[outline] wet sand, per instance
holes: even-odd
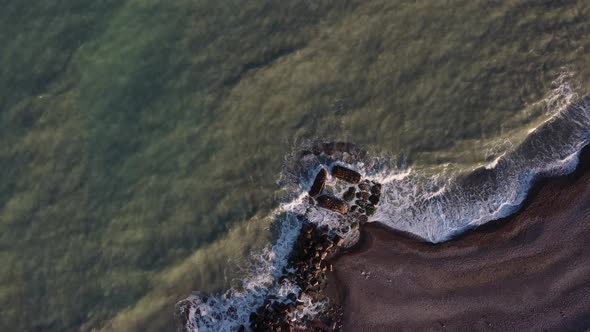
[[[590,152],[588,148],[583,151],[579,168],[571,175],[545,180],[535,185],[519,213],[469,232],[451,241],[436,245],[425,243],[375,224],[363,226],[361,241],[352,252],[341,256],[334,261],[334,272],[329,276],[330,284],[338,290],[338,295],[332,295],[343,304],[344,313],[343,330],[348,331],[578,331],[590,331]]]

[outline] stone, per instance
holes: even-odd
[[[381,196],[377,195],[373,194],[368,197],[369,202],[374,205],[377,205],[379,203],[380,197]]]
[[[347,214],[349,211],[349,207],[347,203],[337,198],[331,196],[323,195],[316,198],[318,206],[338,213],[343,214]]]
[[[344,193],[342,198],[346,201],[351,201],[354,199],[355,195],[355,188],[353,187],[349,187],[347,191]]]
[[[381,192],[382,185],[380,183],[374,182],[373,182],[373,187],[372,185],[371,192],[374,194],[380,194]]]
[[[357,192],[356,194],[356,198],[360,199],[365,201],[369,199],[370,195],[368,192]]]
[[[327,179],[327,172],[323,167],[318,173],[316,176],[314,181],[308,193],[312,197],[318,196],[324,190]]]
[[[369,184],[370,183],[364,182],[363,182],[358,185],[359,189],[363,191],[367,191],[368,192],[371,188]]]
[[[337,165],[332,168],[332,175],[337,178],[350,183],[355,184],[359,183],[361,178],[361,175],[357,172],[355,171],[339,165]]]
[[[359,208],[366,208],[367,204],[367,201],[363,200],[357,200],[356,199],[355,204],[359,206]]]
[[[374,205],[367,205],[366,210],[366,214],[367,216],[371,216],[375,213],[376,209]]]

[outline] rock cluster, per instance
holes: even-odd
[[[303,299],[307,297],[313,300],[321,300],[323,295],[319,292],[326,287],[326,272],[332,268],[325,261],[336,254],[343,240],[325,228],[321,228],[309,222],[305,221],[288,262],[288,266],[284,269],[283,274],[279,281],[280,283],[289,282],[298,286],[301,290],[301,294],[289,293],[286,301],[270,297],[250,316],[250,326],[253,331],[334,331],[339,329],[341,313],[338,307],[332,306],[319,315],[307,321],[302,321],[296,317],[298,310],[302,309]]]
[[[362,215],[371,216],[375,213],[377,204],[379,203],[381,194],[381,184],[372,181],[364,180],[358,185],[359,192],[352,194],[348,191],[344,194],[348,194],[350,196],[354,195],[355,200],[353,205],[349,209],[350,212],[355,212]]]
[[[321,291],[326,287],[326,272],[333,268],[325,262],[338,253],[342,248],[346,248],[354,244],[359,239],[353,236],[343,239],[327,228],[318,226],[308,221],[303,221],[302,228],[279,283],[290,283],[298,286],[301,292],[288,294],[287,299],[274,297],[267,298],[262,306],[256,309],[250,316],[250,326],[253,331],[334,331],[340,329],[341,311],[339,307],[331,306],[318,315],[304,320],[298,313],[302,311],[304,304],[303,299],[307,298],[313,301],[320,301],[324,296]],[[340,197],[326,190],[328,174],[325,168],[320,169],[309,192],[309,201],[320,207],[345,215],[347,220],[352,220],[351,233],[359,234],[359,226],[368,221],[368,217],[373,214],[380,199],[381,191],[381,185],[373,181],[362,180],[360,174],[353,170],[337,165],[332,168],[332,177],[339,181],[343,181],[352,184],[342,193]]]
[[[337,179],[356,185],[357,186],[351,186],[343,193],[341,199],[330,194],[322,194],[326,185],[327,179],[327,171],[323,168],[319,171],[309,192],[308,192],[311,197],[315,198],[315,201],[319,207],[326,209],[345,215],[350,212],[354,212],[358,215],[371,216],[375,213],[377,204],[379,203],[381,194],[381,184],[373,181],[365,180],[361,180],[361,175],[357,172],[339,165],[332,167],[332,176]]]
[[[374,214],[381,197],[381,184],[363,179],[360,173],[340,165],[334,165],[331,169],[331,178],[327,168],[321,167],[315,177],[307,196],[310,209],[313,205],[338,213],[341,224],[332,230],[312,223],[301,216],[302,227],[281,277],[276,281],[285,286],[298,286],[293,288],[299,290],[284,296],[267,295],[262,305],[251,312],[249,322],[239,327],[238,331],[254,330],[259,331],[336,331],[341,329],[342,312],[340,306],[328,302],[324,289],[327,284],[326,273],[333,270],[328,261],[341,251],[354,245],[359,239],[361,226],[368,221],[370,216]],[[332,165],[334,159],[347,163],[360,160],[363,152],[350,143],[336,142],[317,145],[310,151],[304,151],[304,155],[313,154],[321,160],[321,165]],[[191,305],[189,300],[178,303],[177,319],[186,330],[193,330],[187,327]],[[314,313],[313,317],[307,315],[310,302],[326,304],[319,313]],[[237,314],[235,307],[230,307],[225,315],[232,317]],[[216,321],[222,317],[213,317]],[[333,159],[326,159],[327,154]]]

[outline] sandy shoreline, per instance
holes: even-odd
[[[506,219],[497,221],[442,244],[435,245],[424,243],[374,224],[365,225],[362,229],[362,241],[352,252],[338,257],[334,262],[334,273],[329,275],[333,295],[344,307],[343,331],[442,330],[497,330],[508,331],[535,330],[584,331],[590,329],[590,149],[584,148],[578,169],[571,175],[540,181],[531,192],[520,212]]]

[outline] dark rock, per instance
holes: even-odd
[[[361,176],[359,173],[353,170],[344,167],[339,165],[337,165],[332,168],[332,175],[337,178],[350,183],[356,184],[360,182]]]
[[[245,332],[245,326],[244,325],[240,325],[239,330],[238,328],[238,332]]]
[[[371,216],[375,213],[376,209],[374,205],[367,205],[366,210],[366,214],[367,216]]]
[[[353,187],[349,187],[347,191],[343,194],[343,199],[346,201],[351,201],[354,199],[355,195],[355,188]]]
[[[365,208],[367,205],[367,201],[363,200],[356,200],[355,203],[357,205],[361,208]]]
[[[367,192],[357,192],[356,195],[357,198],[360,199],[365,200],[365,201],[369,198],[370,194]]]
[[[323,167],[318,173],[316,176],[312,186],[310,190],[309,191],[309,195],[313,197],[314,197],[320,194],[323,190],[324,189],[327,178],[327,172]]]
[[[325,195],[324,195],[317,197],[316,201],[318,205],[319,206],[326,209],[343,214],[347,214],[349,210],[349,207],[347,203],[337,198]]]
[[[371,188],[369,184],[370,183],[364,182],[363,182],[358,185],[359,189],[363,191],[367,191],[368,192]]]
[[[326,275],[328,268],[323,260],[338,253],[341,249],[336,246],[340,245],[345,248],[356,242],[360,233],[356,230],[352,237],[347,234],[346,239],[342,239],[327,228],[315,225],[304,220],[301,231],[297,239],[292,252],[288,259],[288,266],[282,271],[287,276],[279,278],[283,281],[290,280],[302,290],[298,297],[295,293],[289,293],[284,301],[280,301],[275,295],[267,295],[263,303],[250,317],[249,328],[254,331],[280,331],[309,330],[315,322],[323,322],[333,326],[341,321],[341,312],[336,313],[333,309],[325,310],[317,316],[308,318],[293,324],[290,319],[292,313],[297,310],[303,303],[302,298],[310,298],[314,301],[323,298],[321,291],[328,285]],[[325,196],[320,196],[317,201],[336,202],[341,202],[348,208],[346,203],[333,197]],[[329,271],[333,271],[331,265]]]
[[[373,186],[371,188],[371,193],[376,194],[380,194],[381,192],[381,188],[382,188],[381,184],[374,182],[373,181]]]
[[[380,197],[379,195],[371,195],[368,199],[371,204],[376,205],[379,203]]]
[[[350,209],[350,212],[354,212],[358,210],[359,207],[357,205],[353,205]]]

